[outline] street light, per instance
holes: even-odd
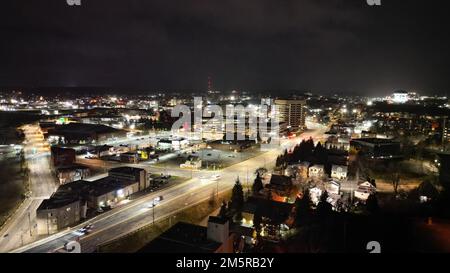
[[[155,197],[150,204],[150,206],[152,209],[152,223],[154,226],[155,220],[155,209],[156,205],[157,205],[163,200],[163,196],[157,196],[159,197]]]

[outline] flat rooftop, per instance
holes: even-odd
[[[117,173],[129,175],[135,175],[136,173],[141,171],[145,169],[140,168],[130,167],[125,166],[123,167],[119,167],[110,169],[109,172],[110,173]]]
[[[168,230],[142,248],[137,252],[144,253],[211,253],[217,250],[221,244],[207,239],[207,228],[205,227],[182,222],[178,222]]]
[[[70,134],[77,134],[84,133],[82,134],[91,133],[100,134],[109,133],[113,133],[121,131],[121,130],[110,127],[105,125],[99,124],[77,123],[68,123],[70,124],[56,126],[52,131],[53,133]]]
[[[358,139],[354,139],[350,141],[353,141],[364,142],[372,144],[395,144],[400,142],[391,139],[373,138],[360,138]]]

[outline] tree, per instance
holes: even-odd
[[[224,201],[223,200],[218,216],[221,218],[226,218],[227,214],[228,214],[228,210],[227,203]]]
[[[366,201],[366,207],[367,211],[373,214],[378,213],[379,209],[378,200],[375,194],[371,194]]]
[[[329,215],[332,211],[332,205],[327,201],[328,197],[328,194],[326,190],[322,195],[321,194],[320,200],[317,206],[317,214],[320,216],[325,216]]]
[[[263,188],[263,185],[262,180],[258,172],[257,175],[252,186],[252,191],[254,195],[258,194]]]
[[[255,172],[255,174],[261,176],[259,177],[263,177],[266,173],[267,175],[268,170],[264,167],[262,167],[258,168]]]
[[[297,225],[302,225],[306,223],[310,219],[311,213],[312,202],[310,196],[309,190],[308,189],[303,192],[303,194],[302,198],[297,198],[295,203],[296,211],[296,221]]]
[[[240,182],[239,177],[238,177],[234,186],[232,190],[231,203],[231,210],[232,208],[235,213],[241,212],[242,209],[244,204],[244,196],[242,184]]]
[[[390,180],[393,186],[393,188],[395,196],[397,196],[398,192],[398,190],[400,182],[400,174],[399,176],[398,172],[395,172],[390,175]]]

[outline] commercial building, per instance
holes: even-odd
[[[51,161],[54,167],[64,166],[68,166],[73,164],[75,161],[76,153],[74,149],[68,148],[64,148],[55,146],[51,146]]]
[[[179,222],[166,231],[158,237],[138,251],[144,253],[233,253],[233,247],[234,237],[233,233],[230,233],[228,220],[218,217],[210,216],[209,218],[207,227],[187,223],[183,222]]]
[[[87,202],[81,198],[81,193],[86,186],[86,182],[81,180],[60,186],[56,192],[52,195],[50,199],[43,200],[36,212],[37,229],[38,235],[47,235],[55,233],[65,228],[73,225],[79,223],[82,219],[86,217],[87,207]]]
[[[159,149],[166,150],[171,150],[178,151],[188,147],[189,143],[189,142],[187,139],[183,138],[177,138],[175,139],[163,139],[159,140],[157,146]]]
[[[202,160],[198,157],[194,157],[190,156],[185,162],[185,163],[180,164],[180,168],[187,169],[194,169],[196,170],[201,169],[202,165]]]
[[[128,152],[120,154],[120,161],[126,163],[130,163],[137,164],[139,161],[139,154],[136,152]]]
[[[75,123],[68,123],[70,124],[60,125],[48,130],[48,137],[50,141],[58,143],[71,144],[81,144],[98,143],[104,141],[110,140],[119,137],[126,137],[126,131],[121,130],[110,127],[105,125],[97,124]]]
[[[38,230],[38,234],[51,234],[70,226],[78,224],[85,217],[89,211],[100,211],[106,208],[114,207],[129,196],[142,190],[149,186],[147,172],[143,169],[127,167],[112,169],[107,177],[96,180],[91,182],[82,180],[76,181],[62,185],[58,189],[50,198],[43,201],[36,211]]]
[[[285,122],[288,128],[292,130],[302,130],[306,128],[305,120],[306,118],[306,100],[290,100],[278,99],[275,100],[276,110],[280,122]]]
[[[446,118],[443,121],[443,142],[450,142],[450,119]]]
[[[450,189],[450,153],[440,153],[439,156],[439,180],[442,186],[446,188],[446,189]]]
[[[89,168],[85,166],[79,165],[72,165],[74,166],[62,167],[57,169],[56,172],[57,177],[60,184],[61,185],[62,185],[79,180],[85,179],[91,175],[91,172]]]
[[[149,187],[150,185],[149,178],[147,173],[146,170],[140,168],[126,167],[120,167],[116,168],[110,169],[108,173],[110,177],[120,180],[137,181],[139,182],[139,190],[143,190]]]
[[[374,159],[385,159],[396,158],[401,157],[400,148],[400,142],[387,139],[373,138],[362,138],[360,139],[354,139],[350,141],[351,148],[353,148],[357,151],[362,155]]]

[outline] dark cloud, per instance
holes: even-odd
[[[443,1],[437,0],[432,4],[425,1],[382,0],[382,7],[369,7],[364,0],[288,0],[284,1],[266,0],[136,0],[118,1],[108,0],[82,1],[82,7],[68,7],[64,0],[2,0],[0,15],[0,61],[0,86],[100,86],[157,89],[206,89],[206,77],[213,74],[214,84],[218,89],[299,89],[323,92],[384,93],[399,88],[445,93],[450,85],[446,74],[449,67],[447,19]]]

